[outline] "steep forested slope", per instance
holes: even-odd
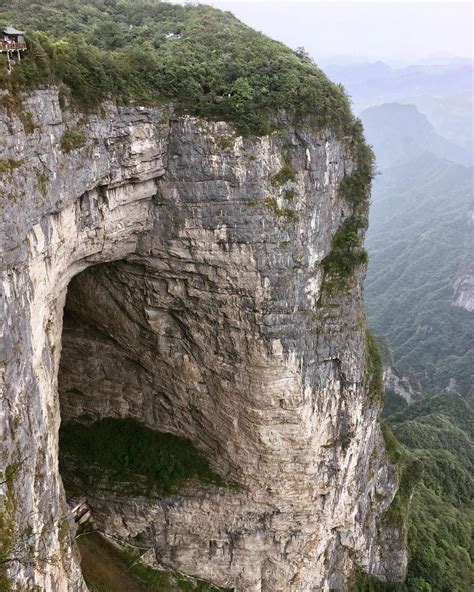
[[[413,457],[421,461],[423,468],[421,480],[414,490],[409,511],[408,524],[409,560],[407,581],[400,589],[385,585],[361,576],[357,586],[358,592],[464,592],[474,588],[474,560],[472,546],[472,539],[474,532],[473,472],[474,454],[474,412],[457,393],[444,393],[413,404],[404,410],[389,417],[388,421],[397,437]]]
[[[395,363],[406,375],[413,371],[425,390],[430,391],[450,386],[472,401],[473,397],[472,383],[472,337],[474,329],[473,313],[453,305],[455,283],[463,269],[472,244],[470,214],[473,205],[472,186],[472,169],[441,160],[428,153],[413,161],[381,172],[374,185],[373,200],[367,243],[370,258],[366,289],[366,299],[370,324],[378,335],[384,336],[392,352]]]

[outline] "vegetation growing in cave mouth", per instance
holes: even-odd
[[[1,86],[15,90],[31,89],[46,83],[61,84],[73,101],[83,109],[96,108],[106,97],[113,97],[124,103],[155,104],[160,101],[174,100],[179,110],[207,118],[233,122],[241,133],[265,134],[275,128],[275,115],[283,109],[296,122],[303,120],[319,128],[326,125],[342,135],[352,134],[354,123],[348,99],[342,88],[328,80],[321,70],[315,66],[304,52],[295,52],[246,26],[228,12],[223,12],[208,6],[177,5],[147,0],[88,0],[70,0],[66,3],[62,0],[11,0],[0,12],[0,24],[14,23],[26,30],[29,49],[23,62],[15,67],[11,77],[2,68]]]
[[[73,466],[76,473],[82,475],[83,481],[100,487],[126,489],[128,493],[135,494],[146,493],[150,495],[175,492],[192,479],[206,484],[225,485],[224,481],[210,469],[208,462],[195,448],[189,440],[165,433],[155,431],[130,418],[123,419],[105,418],[90,424],[71,422],[64,424],[60,430],[60,460],[63,467]]]

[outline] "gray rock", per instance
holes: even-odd
[[[85,590],[58,465],[58,430],[60,421],[86,414],[92,417],[133,417],[151,427],[190,438],[220,475],[239,484],[239,489],[190,486],[178,496],[156,500],[125,498],[99,491],[89,500],[96,521],[107,533],[124,538],[140,535],[154,550],[159,562],[241,592],[304,592],[348,588],[355,564],[384,579],[401,580],[407,563],[402,532],[396,529],[381,532],[380,517],[395,495],[399,479],[395,467],[386,462],[378,420],[379,408],[367,402],[365,326],[360,272],[351,288],[334,296],[329,307],[321,303],[322,260],[331,248],[331,238],[352,209],[338,194],[339,181],[354,169],[350,146],[327,129],[315,133],[306,128],[259,138],[238,138],[230,125],[174,115],[170,106],[154,109],[105,106],[103,114],[84,117],[60,108],[56,90],[46,88],[24,99],[37,128],[26,135],[18,118],[1,117],[2,161],[15,161],[3,178],[0,237],[2,332],[0,364],[0,461],[6,478],[0,487],[4,516],[9,519],[8,544],[15,551],[7,565],[12,587],[72,592]],[[290,158],[297,180],[275,187],[270,179]],[[80,135],[82,146],[68,153],[60,148],[66,128]],[[291,202],[284,195],[289,188],[295,193]],[[63,308],[68,294],[63,334]]]

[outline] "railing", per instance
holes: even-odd
[[[26,47],[27,48],[25,43],[19,43],[0,41],[0,51],[9,51],[26,50]]]

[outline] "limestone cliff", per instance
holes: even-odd
[[[316,132],[303,126],[261,137],[238,137],[231,125],[175,115],[171,106],[151,109],[105,106],[101,114],[85,117],[60,107],[57,92],[50,87],[25,96],[23,109],[32,115],[26,130],[19,116],[2,112],[1,124],[3,173],[1,204],[1,258],[0,441],[3,565],[11,590],[85,591],[58,466],[59,421],[76,417],[133,417],[153,428],[189,437],[220,475],[240,486],[236,488],[189,486],[181,494],[154,500],[96,492],[89,500],[96,520],[106,532],[125,539],[139,535],[153,548],[159,562],[241,592],[301,592],[348,589],[355,566],[392,582],[402,578],[406,563],[403,527],[385,524],[382,518],[399,485],[396,467],[387,461],[378,421],[380,403],[370,397],[365,320],[361,284],[365,266],[358,267],[350,284],[325,292],[323,259],[330,253],[334,235],[354,211],[338,186],[356,170],[351,137],[337,138],[328,127]],[[278,174],[287,167],[293,172],[288,178]],[[63,334],[63,312],[69,291]]]

